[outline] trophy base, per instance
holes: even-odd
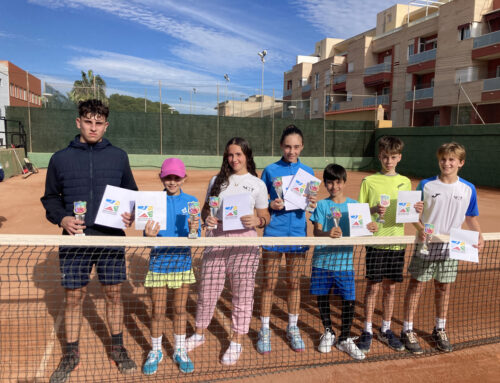
[[[198,234],[196,233],[189,233],[188,236],[189,239],[196,239],[198,238]]]
[[[378,223],[385,224],[385,220],[380,218],[379,218],[375,221]]]
[[[315,208],[312,208],[308,206],[309,207],[306,207],[305,211],[311,213],[313,213],[315,210]]]
[[[418,252],[422,255],[429,255],[430,253],[429,251],[425,249],[422,249]]]
[[[74,234],[75,238],[77,235],[78,237],[85,236],[85,233],[77,233],[79,234]]]

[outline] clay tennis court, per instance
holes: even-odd
[[[498,381],[500,350],[499,343],[458,350],[448,355],[438,354],[428,357],[359,363],[340,364],[271,375],[264,375],[288,363],[291,369],[335,362],[351,362],[350,358],[334,350],[329,354],[319,354],[316,349],[322,329],[313,297],[308,294],[308,281],[305,275],[302,280],[303,293],[300,322],[307,351],[299,354],[291,352],[285,340],[286,312],[284,285],[281,281],[276,293],[272,322],[273,348],[278,351],[262,357],[255,351],[254,342],[260,324],[258,318],[260,277],[258,273],[256,289],[256,301],[249,336],[243,345],[244,350],[239,363],[232,367],[222,367],[217,361],[228,344],[230,316],[230,294],[225,289],[209,331],[206,344],[190,354],[196,367],[195,376],[174,375],[177,380],[193,381],[250,375],[250,371],[260,376],[245,381],[276,381],[299,382],[304,380],[322,382],[347,379],[363,382],[398,382],[402,380],[454,382],[459,381]],[[46,381],[57,364],[61,354],[60,345],[64,338],[61,310],[63,306],[64,292],[60,286],[57,252],[54,248],[31,250],[9,248],[0,258],[0,276],[3,287],[0,291],[0,363],[9,368],[0,372],[0,381],[13,382]],[[158,374],[147,378],[139,371],[130,376],[122,376],[106,359],[104,348],[107,336],[104,311],[104,301],[98,285],[94,279],[89,286],[89,295],[85,302],[80,346],[82,358],[79,369],[71,375],[70,382],[96,381],[154,381],[161,378],[161,369],[168,370],[170,378],[177,370],[171,359],[172,345],[172,331],[171,312],[167,313],[167,326],[164,346],[166,353]],[[43,192],[45,175],[43,171],[28,178],[14,177],[0,184],[2,195],[0,202],[0,234],[59,234],[61,229],[47,222],[39,199]],[[141,365],[149,349],[149,325],[151,305],[147,292],[142,283],[147,267],[148,249],[129,249],[129,280],[124,285],[125,317],[125,343],[137,364]],[[473,339],[475,328],[487,333],[487,326],[498,327],[500,315],[500,305],[487,309],[476,305],[469,308],[452,295],[450,306],[449,335],[454,341],[466,344]],[[498,249],[485,255],[496,259],[496,268],[479,268],[474,272],[459,273],[455,290],[468,293],[472,298],[491,294],[499,300]],[[498,232],[498,219],[500,190],[478,188],[480,223],[484,232]],[[203,201],[209,179],[216,171],[189,171],[184,191]],[[156,170],[135,170],[134,174],[140,190],[162,190]],[[360,333],[364,285],[362,269],[357,269],[357,309],[353,330],[354,336]],[[421,304],[417,316],[416,327],[428,332],[432,330],[433,315],[424,315],[431,308]],[[350,172],[348,177],[346,194],[356,199],[361,179],[369,173]],[[189,300],[188,335],[193,332],[196,295],[193,289]],[[392,358],[401,357],[375,341],[372,353]],[[421,302],[431,302],[432,287],[428,285]],[[402,301],[395,309],[394,318],[402,318]],[[334,325],[339,325],[339,310],[336,306],[333,311]],[[362,253],[356,253],[355,265],[363,266]],[[400,330],[401,322],[395,319],[392,328],[397,334]],[[130,236],[141,236],[140,232],[131,229],[126,233]],[[195,253],[195,263],[200,261],[201,251]],[[401,297],[406,286],[405,282],[396,298]],[[379,310],[374,322],[381,322]],[[486,311],[494,314],[490,317],[480,314]],[[211,372],[205,377],[201,376],[201,371]],[[27,345],[31,347],[20,349],[20,345]],[[322,189],[320,197],[327,196]],[[16,323],[7,319],[18,318]],[[414,188],[419,180],[413,180]],[[407,234],[412,233],[409,224]]]

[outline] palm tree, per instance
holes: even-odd
[[[75,81],[72,89],[69,94],[72,101],[76,103],[89,99],[98,99],[102,101],[107,104],[108,101],[105,92],[106,88],[106,84],[104,80],[98,75],[94,75],[93,70],[89,70],[86,74],[83,70],[81,73],[81,80]]]

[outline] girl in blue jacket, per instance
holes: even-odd
[[[164,327],[166,306],[167,288],[174,289],[174,328],[175,350],[173,358],[182,372],[187,373],[194,371],[194,366],[187,354],[186,347],[186,305],[189,289],[189,285],[195,283],[195,277],[191,265],[191,251],[189,247],[155,247],[151,250],[149,268],[145,282],[145,287],[151,288],[151,292],[153,307],[153,314],[151,324],[152,348],[143,367],[143,374],[150,375],[156,373],[159,363],[163,360],[162,345],[162,331]],[[160,179],[165,188],[167,201],[167,230],[160,230],[159,224],[152,221],[148,221],[145,228],[145,235],[151,237],[187,237],[190,229],[199,230],[199,217],[193,220],[188,220],[188,202],[199,201],[194,197],[186,194],[180,189],[186,178],[185,166],[182,161],[176,158],[167,158],[161,168]]]
[[[278,277],[279,266],[281,261],[282,254],[285,253],[287,270],[286,279],[288,290],[287,298],[289,317],[289,323],[287,327],[287,337],[293,350],[299,352],[305,349],[297,324],[300,305],[300,274],[303,270],[305,263],[305,254],[308,249],[308,246],[263,246],[263,257],[264,276],[261,307],[261,318],[262,324],[256,349],[263,354],[271,352],[271,347],[269,323],[274,290]],[[300,168],[314,176],[313,169],[300,162],[299,156],[303,148],[303,135],[300,129],[293,125],[289,125],[283,132],[280,140],[280,144],[283,155],[279,161],[268,166],[264,170],[261,177],[267,187],[270,198],[269,208],[271,216],[270,224],[265,228],[264,236],[273,237],[307,237],[307,224],[304,210],[285,210],[285,205],[282,196],[278,196],[273,185],[273,180],[278,177],[294,176]],[[310,201],[315,203],[317,197],[311,197]]]

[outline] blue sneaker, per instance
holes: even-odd
[[[290,343],[292,349],[296,352],[301,352],[305,350],[305,345],[301,337],[299,329],[297,326],[287,326],[287,337]]]
[[[270,336],[271,338],[270,329],[268,328],[261,328],[261,329],[258,334],[257,349],[257,351],[261,354],[267,354],[271,352],[271,345]]]
[[[185,349],[177,349],[177,351],[175,352],[173,357],[175,362],[179,366],[179,370],[184,373],[190,373],[194,371],[194,365],[190,358],[189,358]]]
[[[406,348],[405,347],[401,342],[394,334],[390,329],[389,329],[385,331],[385,333],[381,332],[379,333],[378,338],[380,341],[386,344],[392,349],[396,351],[402,351]]]
[[[366,354],[370,351],[373,335],[369,332],[363,331],[357,343],[357,346],[359,350]]]
[[[148,355],[148,357],[143,367],[143,373],[146,375],[152,375],[156,373],[158,368],[158,364],[162,361],[163,357],[162,351],[158,351],[150,351]]]

